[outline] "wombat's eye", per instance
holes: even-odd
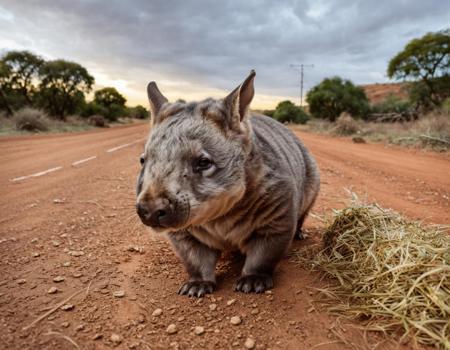
[[[139,160],[141,165],[143,165],[145,162],[145,158],[143,154],[141,155]]]
[[[201,157],[196,159],[195,159],[193,163],[193,168],[194,172],[200,172],[209,169],[213,164],[213,162],[209,159],[205,157]]]

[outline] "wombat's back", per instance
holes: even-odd
[[[311,207],[318,193],[320,185],[320,180],[319,173],[315,161],[307,149],[295,134],[288,128],[284,125],[269,117],[255,113],[250,119],[251,123],[258,147],[266,165],[272,170],[275,176],[286,176],[290,177],[296,186],[299,198],[297,199],[300,206],[300,215],[305,214]]]

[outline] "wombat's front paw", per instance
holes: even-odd
[[[206,294],[211,294],[215,288],[215,283],[211,281],[191,281],[184,283],[181,287],[178,292],[178,294],[182,295],[186,295],[190,297],[202,297]]]
[[[247,275],[241,277],[237,282],[235,286],[235,291],[240,291],[246,293],[254,292],[257,293],[262,293],[267,290],[273,288],[273,281],[272,276],[268,275]]]

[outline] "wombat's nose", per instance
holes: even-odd
[[[168,202],[169,201],[157,201],[157,203],[153,203],[150,205],[140,202],[136,204],[137,212],[143,223],[148,226],[155,227],[169,227],[172,214],[172,211]]]

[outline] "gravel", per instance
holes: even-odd
[[[204,327],[200,326],[196,326],[194,329],[194,333],[197,335],[201,335],[204,334],[205,330]]]
[[[230,323],[234,325],[238,325],[242,323],[242,321],[240,317],[238,316],[234,316],[230,318]]]
[[[154,310],[152,314],[152,316],[156,317],[160,316],[163,312],[164,311],[160,308],[158,308]]]
[[[167,327],[166,332],[169,334],[173,334],[177,333],[177,326],[175,324],[171,324]]]
[[[255,340],[251,338],[247,338],[244,344],[245,348],[248,349],[254,349],[255,345]]]

